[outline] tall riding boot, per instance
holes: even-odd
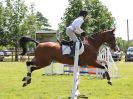
[[[69,55],[69,57],[73,58],[75,55],[75,49],[76,43],[75,41],[71,47],[70,45],[71,51]]]

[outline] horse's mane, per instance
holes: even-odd
[[[103,33],[101,30],[100,32],[96,32],[91,35],[93,37],[97,36],[98,35]]]
[[[103,34],[108,31],[98,31],[100,32],[96,32],[91,35],[85,37],[85,39],[86,37],[85,42],[87,41],[88,42],[92,42],[99,41],[99,35]]]
[[[87,36],[90,37],[92,37],[93,38],[100,34],[111,31],[112,30],[103,30],[105,31],[101,31],[93,33],[91,36]]]
[[[103,32],[96,32],[91,35],[89,36],[85,36],[88,38],[93,39],[98,35],[102,33]]]

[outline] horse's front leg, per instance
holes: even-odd
[[[26,63],[27,67],[27,76],[22,79],[23,82],[24,80],[23,87],[24,87],[31,83],[31,77],[32,71],[33,71],[35,67],[33,66],[35,65],[33,61],[29,62],[31,61],[27,61]]]
[[[97,64],[96,67],[100,68],[105,70],[105,75],[107,78],[109,86],[110,85],[112,85],[112,81],[109,73],[107,62],[103,60],[97,60],[96,63]],[[103,62],[105,65],[102,65]]]
[[[112,85],[112,81],[109,73],[108,66],[109,65],[105,65],[105,74],[107,78],[109,86],[110,85]]]

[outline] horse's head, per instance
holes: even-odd
[[[115,32],[114,34],[115,29],[111,30],[109,30],[104,32],[105,36],[104,37],[106,43],[111,49],[115,51],[118,50],[116,46],[116,45]]]
[[[102,44],[106,43],[106,45],[108,45],[112,50],[116,51],[117,49],[116,45],[115,32],[114,34],[115,29],[111,30],[106,30],[108,31],[94,33],[93,35],[90,36],[92,37],[88,36],[85,38],[85,43],[89,44],[87,43],[89,43],[93,45],[96,49],[100,49],[99,48]]]

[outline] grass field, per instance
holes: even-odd
[[[42,76],[43,73],[43,69],[39,70],[34,72],[32,76],[32,83],[28,86],[23,88],[22,85],[22,79],[25,75],[26,74],[26,70],[25,63],[23,62],[12,62],[14,63],[8,62],[0,62],[0,99],[68,99],[69,95],[70,96],[72,84],[72,76],[68,75],[60,75],[46,76]],[[80,76],[80,90],[81,94],[88,96],[88,99],[133,99],[133,62],[128,62],[126,63],[122,62],[118,62],[116,63],[119,69],[119,76],[116,80],[116,78],[113,79],[113,86],[110,86],[107,84],[107,80],[98,79],[93,76],[85,75],[87,76]]]

